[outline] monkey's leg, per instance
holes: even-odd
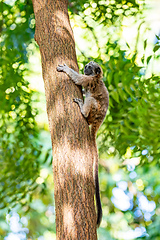
[[[84,117],[87,118],[89,114],[89,111],[86,111],[85,107],[84,109],[84,104],[82,100],[80,99],[73,99],[75,103],[76,102],[78,104],[81,112]]]
[[[86,97],[84,103],[83,102],[81,99],[74,99],[75,102],[79,105],[82,115],[86,118],[87,118],[93,105],[95,105],[94,103],[95,101],[96,100],[91,97]]]

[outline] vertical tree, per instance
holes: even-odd
[[[65,74],[58,73],[56,70],[57,65],[65,63],[78,72],[75,50],[75,45],[72,31],[69,20],[67,6],[68,8],[68,0],[50,0],[46,1],[40,0],[33,0],[33,4],[36,23],[35,39],[39,46],[41,54],[43,77],[45,85],[45,90],[47,106],[47,110],[53,150],[53,165],[56,217],[56,223],[57,239],[90,239],[88,240],[97,239],[96,228],[96,215],[94,203],[94,191],[93,168],[93,158],[90,146],[91,146],[88,124],[82,116],[78,107],[73,101],[73,98],[82,98],[81,89],[73,84]]]

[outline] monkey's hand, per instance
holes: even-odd
[[[68,72],[67,70],[70,68],[65,64],[63,65],[58,65],[57,70],[59,72],[69,73]]]
[[[58,72],[62,72],[66,73],[75,84],[80,85],[81,85],[81,77],[78,76],[80,76],[77,72],[70,68],[65,64],[63,65],[58,65],[57,70]]]

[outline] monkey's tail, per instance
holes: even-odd
[[[97,212],[97,227],[99,227],[102,219],[102,209],[100,197],[99,181],[98,172],[98,160],[99,160],[98,156],[98,152],[96,142],[96,137],[97,127],[91,126],[91,137],[93,149],[94,157],[94,171],[93,169],[94,173],[95,189],[96,204]]]

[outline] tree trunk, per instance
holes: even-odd
[[[35,38],[39,46],[41,54],[43,77],[45,85],[45,90],[47,106],[47,110],[53,150],[53,164],[54,184],[56,219],[56,225],[57,239],[61,240],[66,239],[97,240],[96,227],[96,215],[94,203],[94,195],[93,164],[93,157],[91,151],[91,144],[88,124],[81,114],[78,105],[73,102],[73,98],[82,98],[81,88],[77,87],[65,74],[56,71],[57,65],[65,63],[78,72],[75,49],[75,45],[72,31],[69,20],[67,8],[68,0],[33,0],[33,4],[36,22],[36,27]]]

